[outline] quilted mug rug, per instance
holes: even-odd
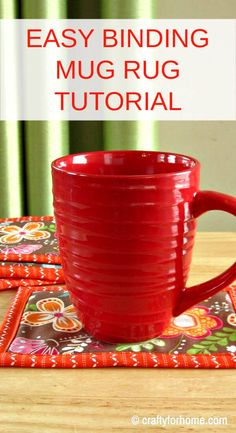
[[[231,286],[172,320],[171,324],[159,337],[138,343],[109,344],[97,341],[87,334],[83,327],[81,319],[76,313],[65,285],[61,268],[54,222],[51,217],[11,219],[0,222],[0,291],[12,287],[19,287],[16,296],[5,317],[0,332],[0,366],[57,368],[120,367],[215,368],[236,368],[236,284]]]

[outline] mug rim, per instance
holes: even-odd
[[[52,171],[60,172],[66,174],[75,176],[80,177],[102,179],[100,178],[113,179],[148,179],[166,177],[172,177],[178,175],[183,175],[194,171],[200,168],[200,162],[195,158],[191,156],[183,154],[172,152],[168,152],[148,150],[122,150],[106,150],[86,152],[81,152],[70,154],[65,155],[54,160],[51,164]],[[160,155],[179,157],[189,161],[193,163],[193,167],[186,167],[186,169],[169,172],[165,173],[143,174],[105,174],[83,173],[76,171],[70,170],[63,166],[58,166],[62,162],[79,155],[84,156],[104,154],[129,154],[127,153],[143,154],[141,153],[150,154],[162,154]]]

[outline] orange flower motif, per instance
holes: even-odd
[[[222,328],[223,324],[220,318],[210,315],[210,310],[206,307],[198,307],[198,306],[188,310],[183,314],[177,317],[172,319],[170,326],[165,330],[161,337],[164,338],[172,338],[183,334],[188,337],[195,339],[201,339],[204,337],[211,335],[211,330]]]
[[[11,225],[4,227],[2,227],[0,231],[7,234],[0,237],[0,243],[5,244],[13,244],[18,243],[22,241],[22,239],[26,239],[32,241],[36,240],[35,241],[49,238],[50,236],[50,232],[40,230],[44,227],[44,222],[27,222],[23,227],[19,227],[15,225]]]
[[[47,299],[40,300],[36,303],[37,311],[29,311],[25,312],[22,318],[21,324],[32,326],[40,326],[52,323],[52,326],[55,331],[68,332],[77,332],[82,328],[82,324],[77,317],[74,306],[72,305],[65,307],[63,301],[57,298],[45,298]]]

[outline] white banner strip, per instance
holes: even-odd
[[[198,120],[236,120],[236,101],[235,82],[236,78],[235,57],[235,20],[141,20],[137,19],[126,20],[0,20],[0,120]]]

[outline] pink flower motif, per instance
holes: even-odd
[[[1,249],[1,253],[12,254],[30,254],[40,249],[44,245],[38,244],[22,244],[24,245],[20,245],[10,248],[5,248]]]
[[[31,339],[20,337],[16,337],[13,341],[9,349],[10,352],[20,354],[24,354],[47,355],[55,355],[59,354],[59,352],[57,348],[58,344],[57,340],[51,339],[45,340],[35,339]]]

